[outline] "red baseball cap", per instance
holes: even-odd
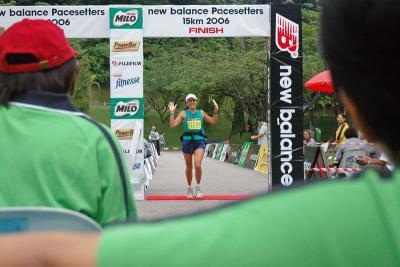
[[[0,38],[0,72],[9,73],[36,72],[54,68],[64,64],[72,58],[77,55],[76,51],[72,49],[64,34],[63,30],[51,22],[44,20],[37,20],[25,19],[14,24],[3,32]]]

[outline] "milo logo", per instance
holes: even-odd
[[[121,101],[120,101],[115,105],[114,112],[115,117],[122,117],[126,115],[130,115],[131,116],[135,115],[138,111],[140,106],[140,104],[139,100],[132,100],[127,102]]]
[[[113,18],[113,22],[114,26],[133,25],[138,21],[139,16],[139,12],[137,9],[133,9],[125,12],[121,11],[116,12]]]

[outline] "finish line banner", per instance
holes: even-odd
[[[143,37],[249,37],[258,36],[265,37],[270,36],[270,5],[188,5],[184,6],[164,5],[158,5],[156,6],[123,6],[128,9],[142,7],[143,11],[141,19],[143,22]],[[0,27],[7,28],[16,22],[20,21],[25,18],[36,19],[45,19],[54,23],[63,28],[67,38],[110,38],[109,6],[0,6]],[[120,13],[120,17],[127,20],[131,19],[131,14],[126,14]]]
[[[143,30],[145,37],[235,37],[244,36],[248,37],[255,36],[270,36],[270,28],[269,5],[189,5],[183,6],[161,5],[159,6],[143,6],[144,20]]]

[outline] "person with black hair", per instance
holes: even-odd
[[[217,266],[221,267],[236,266],[400,266],[400,208],[400,171],[395,169],[391,177],[385,180],[374,170],[365,170],[356,179],[330,180],[261,196],[241,203],[225,207],[206,213],[154,223],[142,223],[107,229],[100,235],[73,235],[64,233],[44,233],[25,235],[11,235],[0,237],[0,266],[25,266],[33,263],[54,266],[157,266]],[[390,156],[396,165],[400,163],[400,140],[393,126],[400,112],[400,86],[398,82],[398,63],[400,59],[399,47],[396,41],[400,25],[400,2],[396,0],[324,0],[322,4],[321,28],[322,52],[331,71],[336,92],[350,114],[354,123],[360,128],[369,141],[378,143]]]
[[[200,187],[202,176],[202,170],[201,165],[206,145],[206,137],[204,127],[204,122],[214,125],[217,123],[218,117],[218,105],[215,100],[212,100],[214,107],[214,115],[211,117],[202,110],[197,109],[198,102],[197,101],[197,97],[193,94],[188,94],[185,98],[185,102],[186,106],[185,110],[181,111],[175,119],[174,115],[177,105],[172,102],[170,102],[168,106],[170,113],[170,127],[174,128],[180,124],[183,123],[184,132],[181,138],[183,152],[186,166],[185,173],[188,186],[187,193],[187,197],[191,199],[195,195],[196,198],[203,198],[203,193]],[[193,191],[192,182],[192,178],[193,160],[194,162],[196,184],[194,193]]]
[[[79,65],[76,52],[70,45],[65,37],[62,29],[47,20],[30,20],[26,19],[9,27],[0,37],[0,184],[0,207],[19,206],[44,206],[71,209],[85,214],[104,226],[116,222],[136,219],[136,211],[127,169],[119,142],[106,126],[98,124],[76,108],[68,97],[73,93]]]

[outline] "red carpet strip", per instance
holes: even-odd
[[[149,200],[154,200],[158,201],[163,200],[242,200],[252,198],[255,196],[247,195],[206,195],[202,198],[197,198],[195,197],[190,199],[185,196],[148,196],[144,199]]]

